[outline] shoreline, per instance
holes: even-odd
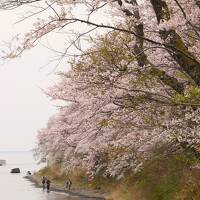
[[[73,189],[69,191],[59,186],[58,186],[51,184],[51,188],[50,191],[57,192],[62,194],[66,194],[70,197],[78,198],[81,199],[81,198],[83,199],[100,200],[105,200],[107,199],[105,194],[100,194],[94,191],[84,190],[77,190]],[[33,175],[28,175],[23,177],[33,183],[34,187],[41,188],[42,188],[42,186],[37,178]]]

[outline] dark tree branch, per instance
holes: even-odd
[[[30,4],[35,3],[43,0],[7,0],[9,1],[4,0],[0,2],[0,9],[7,10],[14,9],[18,7],[26,4]]]
[[[177,34],[175,30],[168,30],[170,31],[165,30],[161,30],[160,33],[161,38],[165,41],[164,46],[167,47],[168,52],[184,71],[187,74],[194,80],[196,84],[200,86],[200,63],[188,50],[181,37]],[[161,20],[169,20],[170,16],[169,10],[165,1],[163,0],[151,0],[152,5],[156,14],[158,20],[158,24]],[[183,15],[186,15],[184,11]],[[168,50],[169,48],[171,51]]]

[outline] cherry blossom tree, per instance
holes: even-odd
[[[63,157],[63,168],[67,170],[74,170],[74,168],[79,167],[86,169],[91,175],[102,173],[106,176],[120,177],[128,170],[137,170],[145,159],[151,157],[153,148],[156,145],[175,141],[183,146],[187,142],[187,146],[195,147],[199,142],[199,112],[198,105],[194,105],[192,101],[198,101],[199,89],[195,88],[186,90],[188,94],[181,95],[174,90],[168,85],[164,85],[159,76],[155,76],[154,67],[149,66],[141,68],[129,47],[132,43],[133,38],[128,34],[117,31],[98,38],[92,47],[86,51],[83,56],[71,62],[72,70],[65,73],[60,73],[61,81],[50,89],[47,93],[55,100],[59,99],[71,103],[61,109],[57,116],[50,122],[50,126],[40,131],[39,136],[38,150],[43,156],[47,155],[55,162],[59,157]],[[183,103],[179,98],[187,98],[189,106],[185,107],[187,104],[184,99]],[[195,107],[191,107],[192,103]]]
[[[72,70],[60,73],[61,81],[47,92],[53,99],[58,99],[66,102],[66,106],[61,108],[57,115],[51,118],[47,127],[39,131],[37,152],[43,156],[47,157],[53,162],[62,159],[63,169],[72,170],[76,167],[84,168],[93,175],[101,172],[106,176],[120,177],[127,170],[137,170],[145,159],[151,156],[154,145],[175,141],[183,147],[197,148],[199,144],[200,96],[200,47],[200,19],[200,5],[198,0],[112,0],[81,0],[77,1],[64,0],[56,1],[29,0],[17,1],[1,1],[0,5],[1,9],[11,9],[25,5],[33,5],[38,9],[26,17],[40,16],[33,25],[33,29],[23,37],[17,39],[10,51],[4,51],[2,58],[13,58],[21,55],[24,50],[34,47],[42,37],[56,31],[61,31],[66,34],[72,33],[69,29],[85,24],[84,30],[80,28],[73,36],[72,40],[60,54],[61,58],[69,56],[70,49],[75,47],[77,51],[72,56],[70,61]],[[90,44],[90,49],[82,49],[79,42],[86,38]],[[84,14],[77,12],[77,8],[83,8]],[[43,15],[43,11],[49,11],[49,16]],[[101,29],[102,34],[95,35]]]
[[[199,86],[199,78],[200,73],[199,68],[199,2],[194,0],[181,0],[165,1],[161,0],[131,1],[102,1],[98,0],[94,1],[89,0],[79,1],[51,1],[49,2],[24,0],[26,1],[4,1],[0,4],[2,9],[14,8],[26,4],[40,2],[39,10],[29,16],[38,15],[47,10],[51,13],[49,17],[43,19],[39,17],[33,28],[33,29],[21,39],[17,38],[19,41],[17,48],[14,47],[8,52],[1,57],[6,58],[12,58],[20,55],[25,49],[29,49],[36,45],[38,40],[49,33],[55,30],[63,30],[67,31],[69,26],[72,24],[79,26],[82,22],[89,27],[76,34],[69,46],[61,53],[61,57],[66,56],[70,47],[75,46],[77,47],[81,37],[88,35],[96,29],[116,30],[130,34],[134,37],[131,47],[140,67],[150,65],[154,67],[155,74],[160,76],[164,83],[168,85],[180,93],[184,91],[184,86],[174,76],[177,68],[181,68],[182,73],[189,76]],[[107,8],[110,15],[110,20],[96,20],[95,14],[99,12],[102,17]],[[84,6],[85,14],[81,15],[75,11],[75,8],[82,5]],[[131,22],[131,26],[123,26],[123,20],[127,20]],[[117,17],[113,23],[112,16]]]

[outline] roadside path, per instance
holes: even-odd
[[[71,191],[66,190],[63,188],[59,188],[59,187],[52,184],[51,185],[50,192],[60,193],[75,199],[82,200],[105,200],[105,196],[104,198],[103,194],[99,194],[95,192],[91,191],[83,190],[69,190]],[[25,176],[24,178],[28,179],[30,181],[34,184],[35,187],[40,188],[42,189],[42,185],[38,182],[38,180],[33,177],[35,176]]]

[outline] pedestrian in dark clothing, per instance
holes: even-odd
[[[44,191],[46,187],[45,188],[46,180],[46,179],[43,175],[42,180],[42,185]]]
[[[71,188],[72,183],[70,179],[69,178],[66,182],[66,187],[69,191]]]
[[[51,182],[48,178],[46,181],[47,192],[51,191],[50,190],[50,186]]]
[[[47,179],[46,182],[47,191],[49,192],[50,188],[50,185],[51,183],[49,179]]]

